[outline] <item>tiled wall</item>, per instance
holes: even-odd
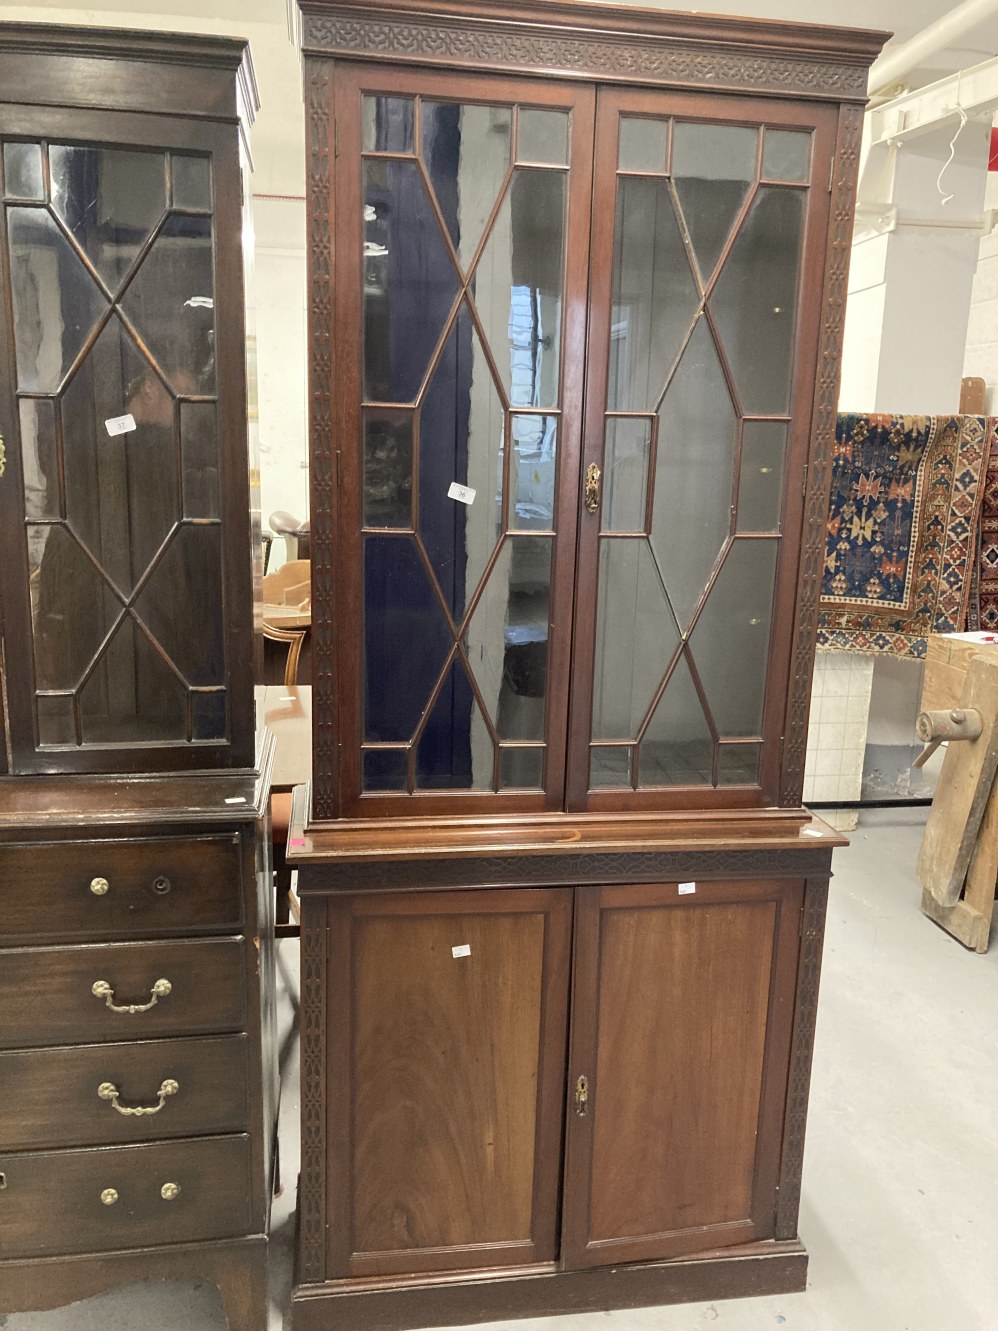
[[[804,802],[860,799],[874,664],[874,656],[833,652],[818,652],[816,656],[804,778]],[[819,811],[820,816],[840,830],[851,830],[857,826],[856,811]]]

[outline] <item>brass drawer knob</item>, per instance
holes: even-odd
[[[106,1005],[111,1011],[130,1015],[145,1012],[155,1006],[160,998],[166,998],[172,991],[172,983],[162,978],[155,982],[151,989],[151,997],[149,1002],[142,1004],[119,1005],[114,1002],[114,990],[106,980],[96,980],[92,986],[91,992],[95,997],[104,999]]]
[[[179,1084],[174,1079],[166,1079],[161,1084],[158,1094],[158,1103],[153,1106],[124,1106],[119,1103],[120,1091],[113,1083],[104,1082],[99,1085],[97,1093],[99,1098],[110,1102],[113,1108],[120,1114],[127,1116],[148,1116],[160,1112],[166,1103],[167,1098],[177,1094],[179,1090]]]
[[[112,1206],[119,1200],[119,1193],[113,1188],[106,1188],[100,1194],[100,1200],[106,1206]]]
[[[102,896],[107,894],[109,890],[109,883],[107,879],[103,877],[96,877],[91,880],[90,887],[91,893],[96,896]]]
[[[181,1190],[179,1185],[174,1182],[167,1182],[161,1187],[160,1194],[163,1200],[167,1201],[171,1201],[177,1198]]]

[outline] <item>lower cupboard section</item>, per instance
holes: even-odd
[[[110,1251],[144,1246],[227,1238],[245,1234],[251,1225],[251,1157],[249,1136],[239,1135],[106,1149],[0,1154],[0,1259]]]

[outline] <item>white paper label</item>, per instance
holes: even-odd
[[[452,956],[455,958],[470,956],[471,954],[471,947],[467,944],[463,944],[452,947]]]
[[[822,837],[825,833],[818,829],[807,828],[803,830],[803,834],[812,837]]]
[[[246,801],[245,797],[227,797],[224,802],[227,804],[245,804]]]
[[[448,497],[470,506],[474,501],[477,493],[475,489],[455,482],[450,485],[447,493]]]
[[[696,885],[695,882],[686,882],[678,884],[678,893],[681,895],[685,895],[695,893],[696,889]]]
[[[118,417],[107,419],[105,425],[108,435],[113,437],[114,436],[133,431],[137,428],[134,416],[130,414],[126,414]]]

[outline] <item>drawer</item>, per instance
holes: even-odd
[[[240,1236],[249,1231],[251,1212],[251,1160],[249,1138],[242,1135],[99,1150],[0,1154],[0,1259],[112,1250]]]
[[[246,1130],[248,1123],[248,1039],[245,1035],[234,1036],[0,1053],[0,1141],[5,1149],[36,1149],[144,1141]],[[97,1091],[107,1084],[119,1092],[117,1101]],[[156,1111],[136,1114],[121,1111],[136,1108]]]
[[[182,935],[193,931],[236,932],[242,920],[239,838],[232,836],[0,844],[0,937],[12,941],[38,937],[104,938],[130,936]]]
[[[185,1035],[243,1030],[246,1022],[245,943],[235,939],[203,939],[180,942],[130,943],[0,951],[0,1012],[2,1016],[2,1044],[7,1050],[51,1045],[139,1040],[166,1035]],[[110,992],[94,993],[94,985],[108,985]]]

